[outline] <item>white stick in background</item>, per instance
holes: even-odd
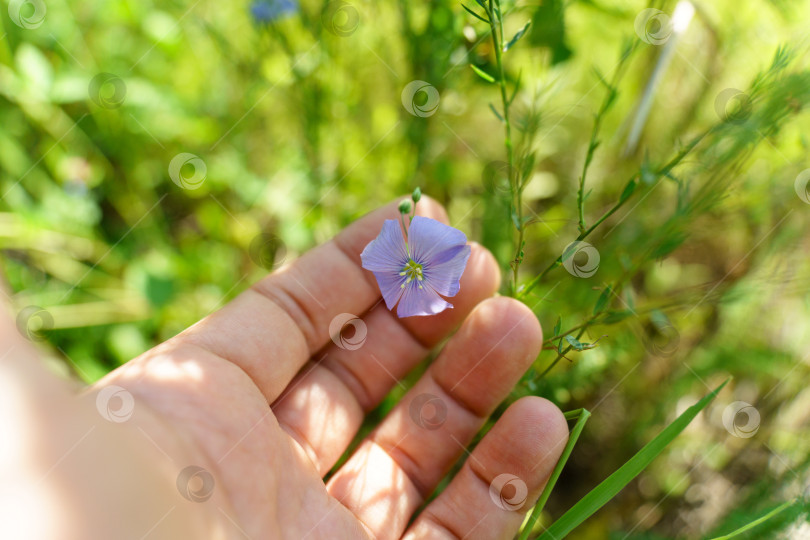
[[[695,9],[691,2],[684,0],[677,4],[670,19],[666,14],[657,10],[646,10],[639,14],[636,20],[636,31],[641,36],[646,34],[646,24],[655,17],[661,28],[654,35],[641,38],[646,42],[658,45],[665,41],[664,45],[657,62],[649,79],[636,109],[624,151],[625,156],[632,154],[636,148],[651,108],[655,92],[660,81],[668,68],[680,37],[684,33],[695,13]],[[667,32],[671,29],[671,33]]]

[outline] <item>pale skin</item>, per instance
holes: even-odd
[[[38,361],[36,349],[20,335],[10,314],[0,316],[0,421],[5,446],[0,451],[0,538],[126,538],[379,539],[511,539],[543,488],[569,436],[563,414],[551,403],[539,397],[523,398],[512,404],[467,457],[465,449],[499,403],[506,398],[542,347],[542,332],[536,317],[523,303],[494,296],[501,278],[492,254],[475,244],[452,309],[435,316],[399,319],[385,308],[373,275],[360,267],[360,251],[380,230],[383,220],[397,218],[396,201],[356,221],[331,240],[267,276],[217,312],[111,373],[89,390],[54,376]],[[323,481],[355,436],[365,417],[405,375],[448,337],[445,346],[424,374],[338,470]],[[358,314],[367,325],[367,341],[357,350],[341,349],[330,340],[329,323],[340,313]],[[490,482],[503,473],[517,476],[528,488],[527,500],[515,511],[496,506],[490,495]],[[125,389],[134,399],[133,413],[120,423],[106,420],[98,410],[98,392],[111,384]],[[215,483],[201,502],[191,502],[179,494],[177,476],[190,464],[207,470]],[[423,393],[437,396],[446,413],[436,429],[424,428],[411,413],[411,402]],[[416,213],[448,223],[446,213],[435,201],[423,196]],[[447,471],[461,458],[466,458],[459,472],[435,500],[423,506]],[[186,482],[192,493],[202,493],[201,483]]]

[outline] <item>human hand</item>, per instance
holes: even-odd
[[[70,496],[59,503],[72,507],[60,537],[173,538],[210,537],[309,539],[391,539],[512,538],[543,487],[567,440],[567,424],[559,410],[544,398],[524,397],[512,405],[472,452],[453,481],[408,524],[499,403],[508,395],[540,350],[543,333],[529,308],[514,299],[493,297],[500,280],[497,264],[487,250],[475,244],[452,308],[434,316],[399,319],[384,306],[373,274],[360,268],[360,251],[377,235],[384,219],[397,219],[396,202],[360,219],[334,238],[257,283],[220,310],[108,375],[74,404],[61,403],[53,392],[48,399],[49,421],[60,415],[70,418],[59,430],[44,429],[54,440],[35,467],[48,472],[49,483],[70,482]],[[401,379],[461,324],[417,383],[324,484],[324,479],[352,441],[365,417]],[[368,331],[360,348],[338,346],[330,337],[330,323],[341,313],[359,314]],[[418,213],[447,223],[443,208],[424,197]],[[517,477],[503,493],[497,498],[503,473]]]

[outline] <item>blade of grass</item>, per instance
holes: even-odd
[[[596,487],[587,494],[544,532],[537,540],[558,540],[564,537],[597,511],[614,497],[649,465],[677,435],[681,433],[686,427],[712,400],[728,382],[727,380],[718,387],[684,412],[627,462]]]
[[[519,540],[527,540],[541,514],[544,507],[564,467],[568,460],[573,449],[591,414],[587,409],[578,409],[564,413],[566,420],[578,419],[575,425],[571,431],[566,445],[540,497],[530,515],[520,535]]]
[[[716,537],[711,540],[727,540],[735,537],[749,530],[774,517],[783,511],[794,505],[798,499],[793,499],[778,506],[766,514],[735,530],[726,535]]]

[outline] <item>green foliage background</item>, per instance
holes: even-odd
[[[44,343],[56,366],[89,383],[216,309],[275,266],[333,235],[351,220],[417,186],[447,206],[453,224],[492,250],[504,267],[504,293],[509,293],[515,230],[498,162],[505,160],[502,125],[488,105],[499,103],[498,89],[468,68],[497,73],[487,27],[453,2],[379,2],[352,0],[347,9],[306,0],[299,11],[268,25],[253,21],[247,3],[88,0],[81,3],[49,2],[42,26],[23,29],[3,13],[0,43],[0,251],[15,310],[38,305],[52,318]],[[527,219],[521,281],[524,285],[553,265],[524,300],[542,321],[550,346],[512,395],[543,394],[567,410],[585,406],[594,413],[542,518],[546,525],[616,468],[685,408],[730,375],[734,377],[719,398],[622,494],[569,537],[574,538],[700,537],[725,533],[797,494],[807,485],[810,307],[807,296],[810,208],[793,187],[797,175],[807,168],[810,88],[806,2],[725,0],[701,3],[658,87],[639,147],[627,155],[623,150],[631,119],[663,48],[640,40],[633,27],[643,2],[545,0],[502,4],[509,37],[531,19],[530,32],[505,55],[506,79],[521,86],[513,107],[516,145],[531,161],[521,202]],[[553,263],[579,232],[577,190],[595,119],[607,96],[613,97],[598,118],[601,126],[587,175],[584,211],[589,226],[620,200],[629,180],[636,186],[631,196],[587,238],[600,252],[600,268],[591,278],[578,278]],[[427,81],[439,91],[441,105],[430,117],[412,116],[403,105],[400,92],[412,80]],[[733,401],[750,402],[760,414],[759,430],[750,438],[733,437],[722,425],[723,409]],[[810,531],[803,505],[740,537],[795,538]],[[169,179],[169,162],[182,151],[197,155],[206,165],[205,181],[195,190],[183,189]],[[543,377],[563,336],[552,331],[559,316],[561,330],[597,347],[571,352]],[[746,93],[742,112],[715,105],[727,87]],[[122,86],[107,83],[95,93],[89,83],[100,74]],[[370,419],[383,415],[399,395],[396,390]],[[672,14],[674,1],[651,6]]]

